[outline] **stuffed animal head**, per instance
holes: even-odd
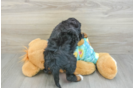
[[[29,77],[33,76],[34,75],[38,72],[40,71],[38,70],[43,70],[45,68],[44,65],[45,61],[44,60],[44,54],[43,53],[45,49],[47,46],[47,41],[46,40],[42,40],[39,38],[38,38],[34,40],[29,43],[29,48],[25,50],[26,53],[23,59],[21,60],[25,62],[24,63],[22,67],[22,70],[23,74],[24,74]]]
[[[47,41],[46,40],[42,40],[39,38],[38,38],[34,40],[29,43],[29,50],[28,48],[26,52],[27,52],[25,59],[25,61],[28,60],[31,62],[33,63],[31,64],[33,64],[39,68],[42,69],[44,69],[44,56],[43,52],[47,46]]]

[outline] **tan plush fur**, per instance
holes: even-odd
[[[25,51],[26,53],[23,59],[22,60],[24,61],[24,65],[22,66],[22,70],[23,74],[29,77],[31,77],[38,73],[39,71],[44,69],[44,57],[43,52],[44,50],[47,46],[47,41],[46,40],[42,40],[38,38],[34,40],[29,43],[29,48],[26,50]]]
[[[44,55],[43,54],[44,50],[47,46],[47,41],[46,40],[42,40],[38,38],[39,39],[33,40],[35,41],[30,42],[28,52],[29,61],[31,62],[41,69],[44,69]]]
[[[44,69],[45,68],[44,65],[45,61],[44,63],[44,57],[43,52],[47,46],[47,42],[46,40],[42,40],[38,38],[34,40],[29,43],[29,48],[25,50],[26,53],[23,59],[22,60],[24,61],[24,65],[22,67],[22,71],[25,76],[31,77],[37,74],[39,71]],[[112,79],[116,76],[117,72],[117,66],[115,62],[112,58],[108,53],[99,53],[99,58],[96,64],[97,66],[97,68],[100,74],[104,77],[108,79]],[[95,70],[95,65],[93,63],[89,62],[81,61],[77,61],[77,64],[76,69],[74,73],[76,74],[87,75],[92,74],[96,69]],[[81,40],[78,45],[80,45],[84,42]],[[61,69],[60,71],[61,73],[66,72]]]
[[[38,73],[40,70],[37,66],[33,65],[34,64],[28,61],[26,61],[23,65],[22,67],[22,71],[25,76],[31,77]]]
[[[75,74],[88,75],[93,73],[96,69],[94,64],[90,62],[81,61],[77,61],[77,64],[76,69],[74,73]]]
[[[99,53],[100,57],[99,55],[99,58],[97,62],[97,66],[99,73],[103,76],[108,79],[113,79],[116,75],[117,71],[117,67],[115,62],[112,58],[108,53]]]
[[[77,45],[80,46],[84,43],[84,39],[81,39],[78,43]]]

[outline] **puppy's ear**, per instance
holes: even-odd
[[[61,31],[53,31],[48,41],[49,41],[48,44],[49,45],[54,48],[55,50],[57,43],[59,45],[60,44],[60,40],[62,40],[61,33]],[[53,46],[51,46],[51,45],[52,45]]]
[[[51,35],[50,38],[53,39],[59,39],[59,36],[61,32],[59,31],[54,30]]]

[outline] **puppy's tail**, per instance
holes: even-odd
[[[61,87],[59,83],[59,69],[60,71],[59,67],[55,66],[52,70],[52,72],[56,86],[60,88],[61,88]]]

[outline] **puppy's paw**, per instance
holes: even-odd
[[[82,81],[83,80],[83,76],[79,74],[80,75],[76,75],[77,79],[77,81]]]

